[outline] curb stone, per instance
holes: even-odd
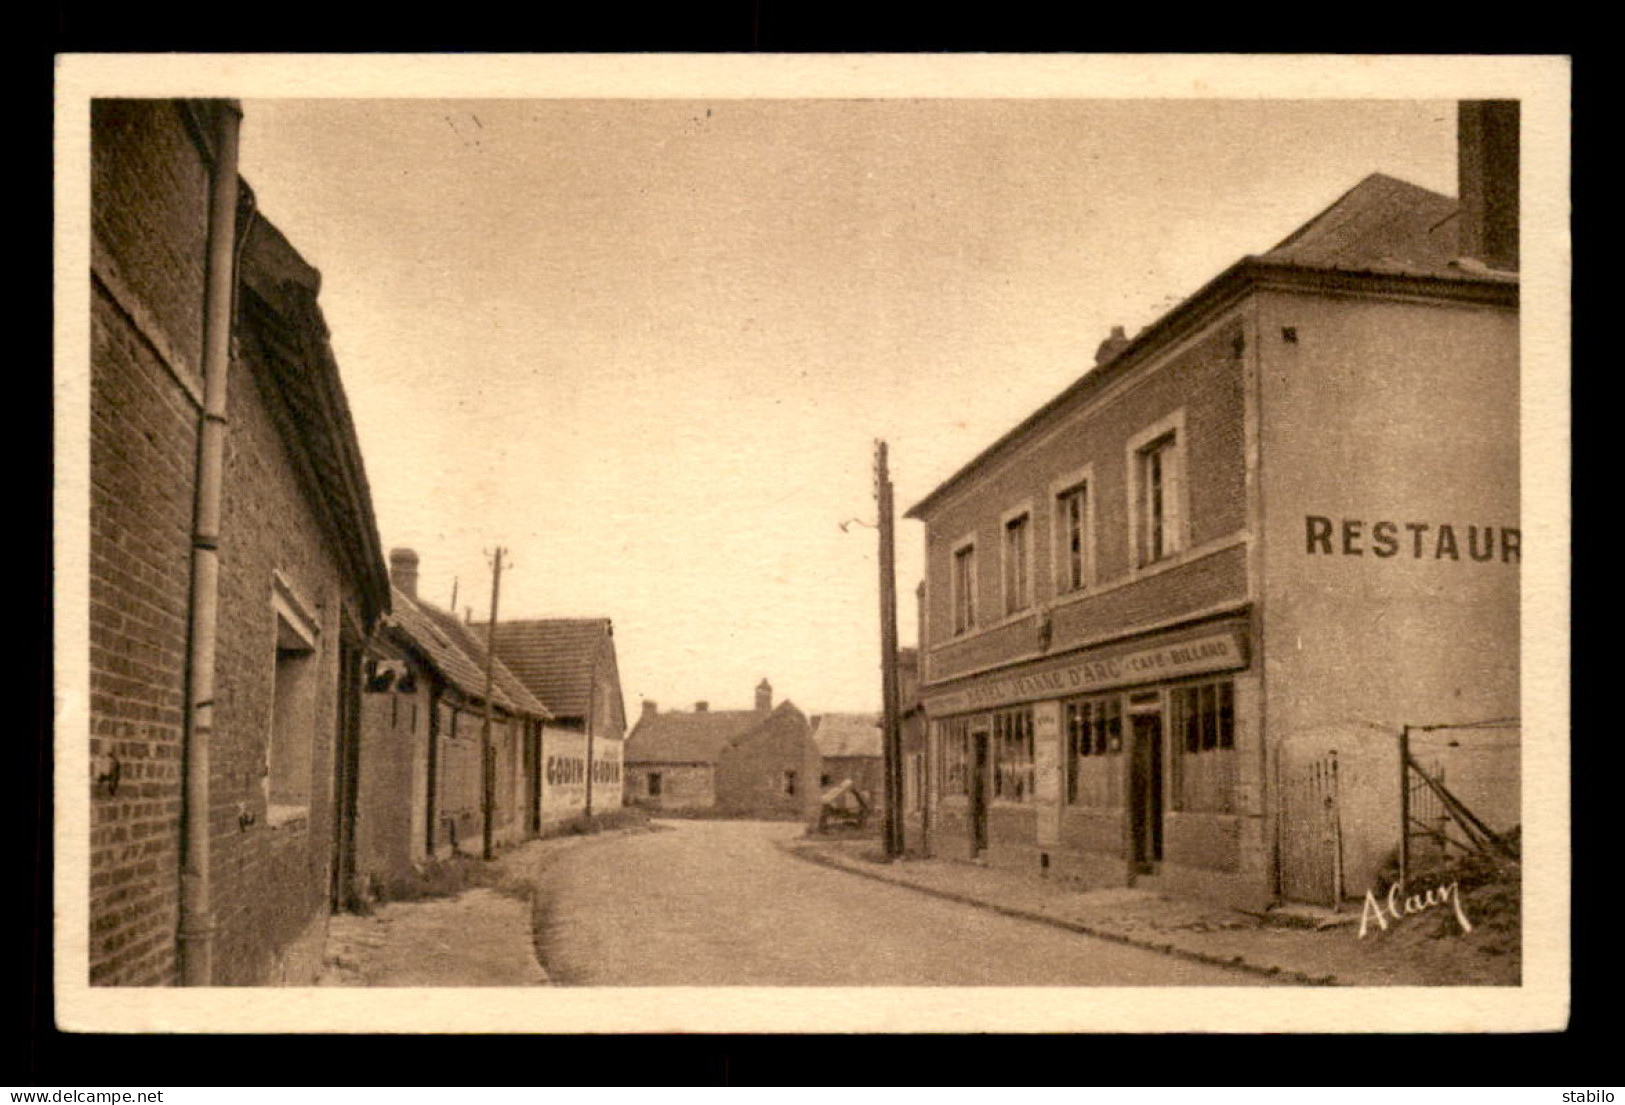
[[[958,903],[985,909],[1004,916],[1044,924],[1100,939],[1209,965],[1238,970],[1277,980],[1290,980],[1304,985],[1325,986],[1344,985],[1333,975],[1313,975],[1276,965],[1255,963],[1240,956],[1221,956],[1132,937],[1121,933],[1050,915],[1000,904],[972,896],[885,876],[819,853],[817,849],[781,841],[778,845],[782,851],[809,862]]]

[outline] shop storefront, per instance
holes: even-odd
[[[1266,893],[1258,714],[1258,681],[1250,657],[1248,621],[1241,616],[932,686],[924,693],[936,769],[933,847],[936,854],[1100,885],[1132,885],[1184,890],[1248,901]]]

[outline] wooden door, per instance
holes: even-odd
[[[1130,792],[1130,813],[1131,855],[1136,873],[1153,873],[1163,854],[1163,736],[1161,715],[1152,713],[1132,714],[1132,736]]]

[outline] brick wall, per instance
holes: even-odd
[[[412,875],[415,862],[424,858],[425,776],[428,734],[427,685],[431,678],[424,669],[417,669],[414,691],[403,693],[393,686],[382,692],[363,694],[357,825],[358,872],[369,882],[386,883]]]
[[[89,977],[93,984],[161,985],[175,982],[181,768],[193,478],[198,410],[182,380],[193,381],[200,358],[207,169],[173,105],[93,104],[92,195],[94,246],[91,351],[90,669],[92,774],[118,771],[117,785],[91,783]]]
[[[333,842],[334,782],[340,684],[340,639],[346,586],[337,559],[294,470],[292,458],[262,402],[249,366],[238,362],[231,369],[221,540],[216,688],[217,728],[211,762],[214,906],[220,930],[216,945],[216,983],[258,983],[275,971],[277,952],[299,938],[312,920],[327,913]],[[272,827],[266,815],[263,783],[271,723],[275,668],[275,621],[272,604],[274,574],[280,573],[315,616],[318,634],[307,818]],[[238,818],[244,808],[256,818],[245,830]]]
[[[91,782],[90,979],[95,984],[162,985],[178,981],[176,940],[180,859],[181,775],[190,567],[189,535],[195,482],[208,168],[176,103],[153,100],[93,105],[91,452],[91,744],[93,775],[118,766],[118,784]],[[334,758],[341,682],[348,691],[359,670],[340,671],[340,640],[354,591],[336,559],[337,543],[312,510],[313,485],[296,475],[296,458],[265,407],[257,367],[236,361],[229,370],[219,563],[215,730],[211,752],[210,877],[217,932],[214,983],[288,980],[288,953],[318,937],[327,915],[333,843]],[[278,572],[308,608],[316,630],[313,717],[306,815],[271,825],[265,791],[276,663],[273,581]]]
[[[1246,532],[1245,401],[1239,325],[1225,324],[1177,356],[1141,372],[1133,385],[1090,410],[1079,406],[1060,411],[1029,432],[1019,450],[991,464],[929,513],[927,520],[927,630],[931,654],[929,681],[1036,652],[1041,646],[1036,608],[1056,597],[1056,523],[1053,498],[1063,477],[1087,468],[1093,472],[1090,493],[1094,504],[1093,587],[1100,595],[1056,607],[1050,652],[1088,638],[1133,629],[1219,601],[1246,597],[1245,558],[1215,563],[1210,559],[1136,579],[1129,522],[1128,444],[1135,435],[1182,409],[1184,413],[1184,451],[1188,496],[1188,551]],[[1031,504],[1033,611],[1005,620],[1001,603],[1000,544],[1002,515],[1024,503]],[[978,632],[954,641],[949,580],[954,544],[969,534],[977,539]]]

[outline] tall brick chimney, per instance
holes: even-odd
[[[1458,190],[1461,204],[1458,219],[1458,252],[1463,258],[1475,260],[1492,269],[1517,272],[1519,263],[1520,103],[1513,100],[1495,101],[1463,101],[1458,104]]]
[[[412,598],[417,598],[419,558],[415,551],[409,548],[396,548],[391,550],[389,555],[391,579],[395,586]]]
[[[769,712],[772,708],[772,688],[766,677],[758,684],[755,690],[755,707],[758,712]]]

